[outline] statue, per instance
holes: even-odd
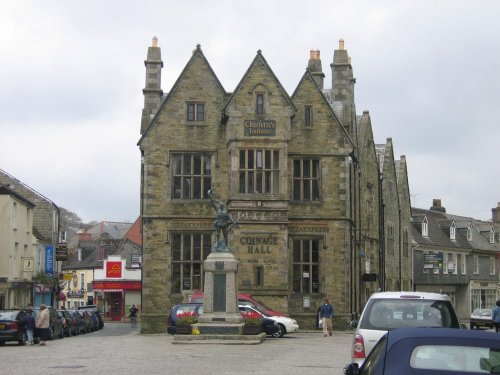
[[[230,214],[225,207],[223,202],[215,199],[212,194],[212,190],[208,190],[208,195],[211,199],[212,206],[213,206],[216,212],[216,217],[214,221],[214,225],[216,229],[216,241],[214,245],[214,250],[217,252],[229,252],[230,250],[228,243],[228,233],[236,224]],[[223,238],[221,241],[220,237],[222,231]]]

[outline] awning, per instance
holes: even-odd
[[[104,293],[113,292],[123,292],[123,289],[94,289],[94,292],[106,292]]]

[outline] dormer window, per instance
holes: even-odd
[[[453,222],[450,227],[450,239],[452,240],[456,240],[456,226],[454,222]]]
[[[469,224],[468,228],[467,229],[467,239],[468,241],[472,241],[472,224]]]
[[[494,228],[491,228],[490,231],[490,236],[489,240],[490,244],[494,244],[495,240],[495,233]]]
[[[428,221],[426,217],[425,216],[422,222],[422,236],[427,237],[428,237]]]
[[[259,92],[256,96],[256,113],[259,114],[264,114],[264,94],[260,93]]]

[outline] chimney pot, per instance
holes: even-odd
[[[155,35],[152,40],[152,47],[157,47],[158,41],[158,39]]]
[[[344,50],[344,41],[345,40],[341,39],[339,41],[339,50]]]

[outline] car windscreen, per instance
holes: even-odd
[[[418,299],[372,299],[365,308],[366,310],[360,323],[360,329],[390,330],[405,327],[436,327],[459,328],[459,323],[453,308],[449,301]]]
[[[0,320],[16,320],[17,314],[18,316],[18,311],[0,311]]]

